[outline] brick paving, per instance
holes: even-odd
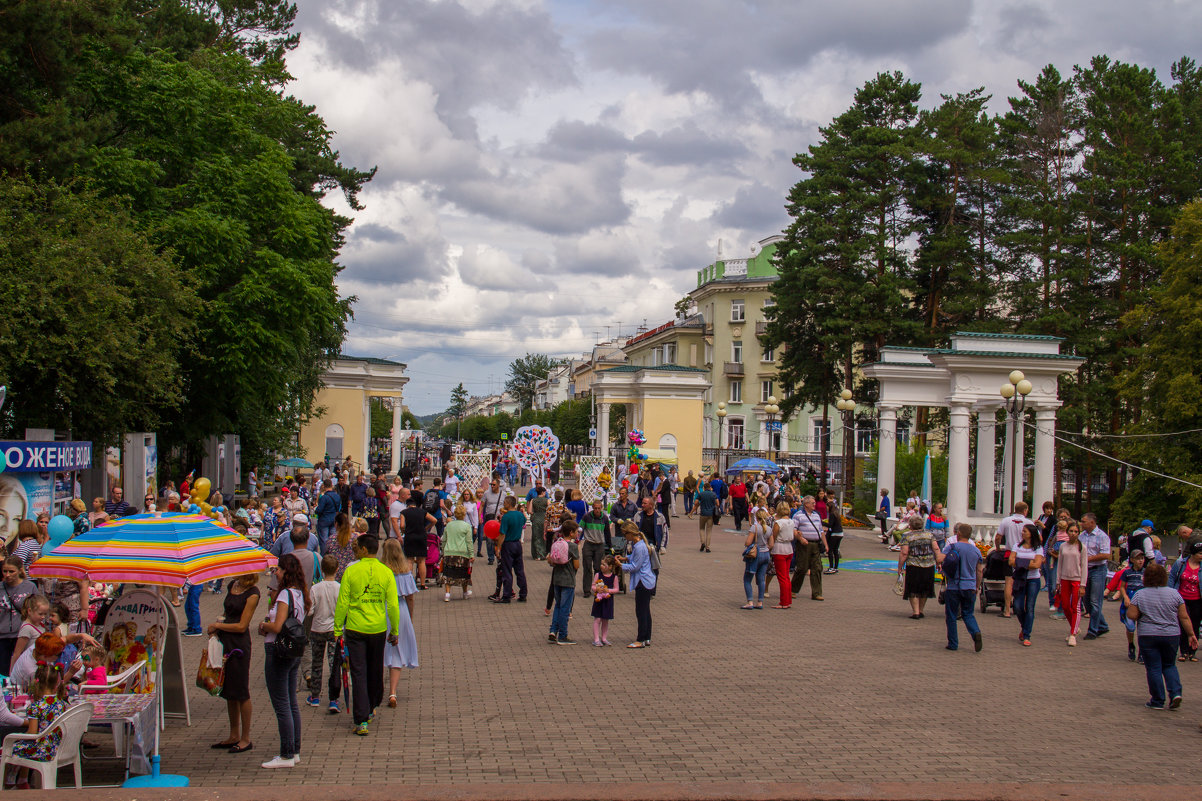
[[[678,517],[653,607],[654,647],[639,652],[620,647],[634,636],[633,596],[619,596],[609,649],[592,648],[589,604],[578,596],[570,632],[581,644],[562,648],[549,644],[543,606],[551,568],[529,561],[530,603],[501,606],[488,603],[493,571],[478,559],[476,598],[445,603],[436,590],[419,594],[414,612],[422,667],[403,675],[398,709],[380,708],[369,738],[352,737],[349,717],[303,706],[303,765],[284,771],[263,771],[258,765],[277,752],[275,720],[263,686],[260,641],[252,670],[254,751],[235,756],[207,748],[227,733],[224,703],[191,688],[192,727],[172,723],[163,736],[163,772],[187,774],[195,787],[379,784],[458,785],[465,794],[499,785],[673,782],[701,785],[724,782],[891,782],[1054,782],[1195,784],[1199,771],[1185,758],[1202,736],[1202,664],[1182,664],[1185,702],[1180,712],[1149,712],[1143,668],[1128,661],[1116,603],[1105,606],[1113,633],[1073,649],[1064,646],[1067,625],[1039,612],[1030,649],[1017,643],[1017,624],[992,613],[979,616],[985,636],[984,652],[946,652],[942,608],[931,600],[926,620],[911,621],[907,603],[891,593],[891,576],[847,571],[824,577],[825,602],[811,602],[807,586],[791,610],[742,611],[741,536],[717,532],[711,555],[697,552],[695,522]],[[842,545],[846,558],[895,558],[867,532],[849,532]],[[205,593],[202,609],[206,623],[218,613],[220,596]],[[186,664],[197,662],[203,639],[185,639]],[[1142,743],[1146,759],[1131,765],[1132,743]],[[100,769],[89,766],[86,783],[106,778]]]

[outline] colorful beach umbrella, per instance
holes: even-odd
[[[33,577],[158,585],[178,587],[189,581],[196,584],[211,580],[259,572],[276,564],[276,558],[233,530],[208,517],[189,513],[149,513],[124,517],[96,527],[57,546],[51,554],[37,560],[28,571]]]

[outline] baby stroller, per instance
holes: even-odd
[[[980,604],[980,609],[983,613],[992,605],[1004,610],[1005,581],[1009,573],[1009,566],[1003,549],[994,547],[986,556],[984,564],[983,575],[979,592]]]

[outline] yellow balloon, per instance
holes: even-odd
[[[199,504],[203,514],[208,515],[212,514],[212,508],[210,504],[206,502],[202,501]]]
[[[192,493],[194,497],[198,497],[201,502],[208,499],[211,489],[211,484],[208,478],[201,477],[197,479],[193,487]]]

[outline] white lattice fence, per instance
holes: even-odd
[[[615,471],[615,461],[613,457],[590,456],[579,456],[577,461],[578,486],[586,503],[602,496],[607,506],[617,496],[617,487],[612,479]],[[598,478],[606,467],[611,478],[608,493],[601,487]]]
[[[492,463],[490,453],[480,454],[457,454],[454,459],[461,482],[461,487],[472,490],[477,495],[488,486],[492,471]]]

